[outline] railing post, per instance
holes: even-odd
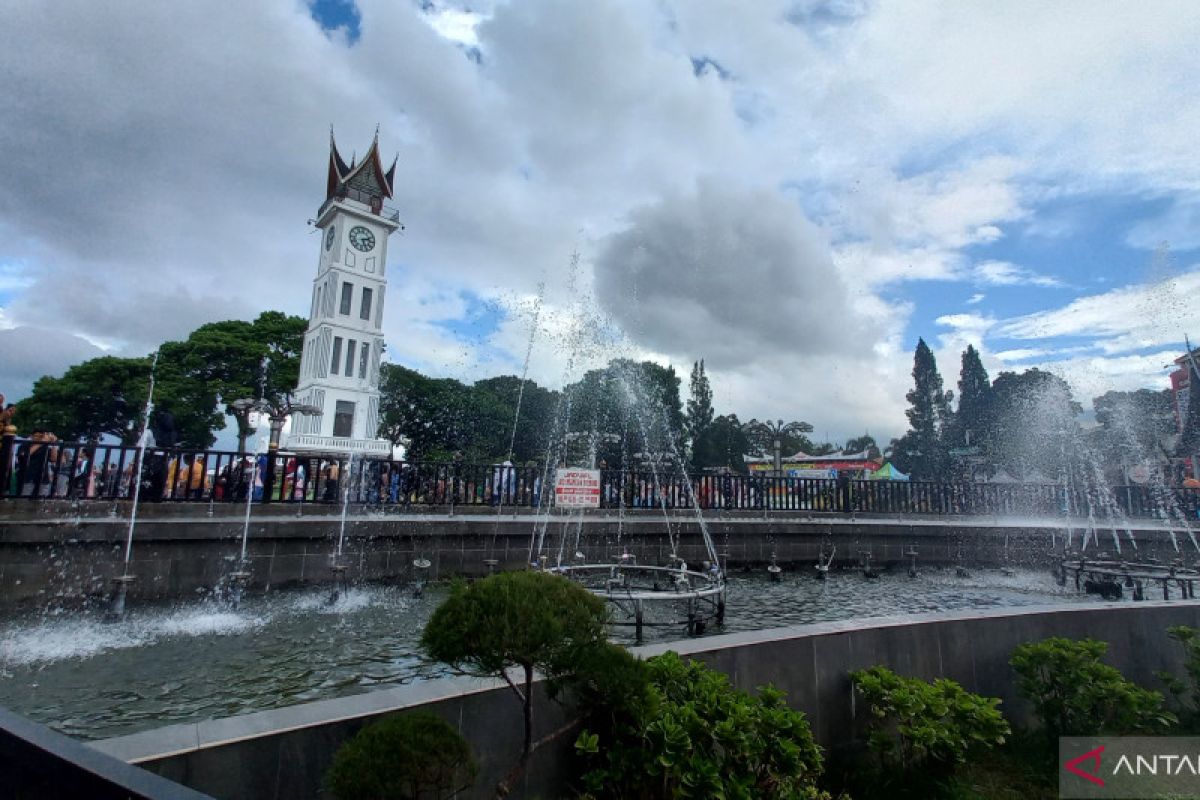
[[[272,501],[272,497],[275,480],[277,454],[278,446],[278,442],[269,442],[267,456],[262,478],[263,486],[263,493],[261,502],[268,503]],[[251,485],[249,490],[252,494],[254,486]]]
[[[17,429],[13,424],[6,424],[0,437],[0,497],[8,496],[11,482],[14,454],[14,447]]]

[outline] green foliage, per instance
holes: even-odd
[[[1127,679],[1115,668],[1100,661],[1107,651],[1107,643],[1091,639],[1077,640],[1054,637],[1042,641],[1022,644],[1014,652],[1010,662],[1017,674],[1019,692],[1031,701],[1045,735],[1052,739],[1063,736],[1162,734],[1176,722],[1174,715],[1163,709],[1164,699],[1160,693],[1141,688]]]
[[[780,441],[780,454],[784,457],[792,455],[799,451],[811,454],[824,454],[836,450],[832,445],[824,445],[825,453],[820,453],[821,447],[816,445],[805,435],[813,430],[812,425],[804,421],[764,420],[753,419],[743,426],[745,433],[752,448],[762,455],[774,455],[774,441]]]
[[[698,441],[713,422],[714,414],[712,403],[712,392],[710,383],[705,372],[704,360],[693,363],[689,384],[689,398],[686,405],[685,428],[693,449]]]
[[[1180,644],[1184,652],[1184,668],[1186,680],[1167,672],[1159,672],[1157,676],[1164,683],[1178,708],[1183,729],[1188,732],[1200,731],[1200,630],[1183,625],[1168,628],[1168,636]]]
[[[448,460],[459,451],[468,463],[498,462],[507,458],[519,395],[521,404],[512,458],[519,462],[544,457],[547,436],[552,426],[558,395],[526,379],[522,393],[522,380],[515,376],[503,376],[482,380],[471,386],[454,379],[434,379],[399,365],[383,364],[381,372],[380,435],[398,444],[402,436],[408,439],[410,456],[415,459]]]
[[[203,407],[211,414],[219,402],[222,412],[233,415],[238,424],[239,450],[245,450],[245,440],[252,432],[249,422],[250,409],[237,410],[230,404],[239,399],[261,399],[278,408],[296,387],[299,376],[300,359],[307,323],[303,318],[267,310],[252,322],[231,320],[205,324],[193,331],[184,342],[165,342],[160,349],[160,380],[169,395],[186,395],[185,402],[174,402],[171,407],[177,418],[181,409]],[[190,387],[203,387],[204,394],[188,393]],[[214,427],[224,426],[222,415],[217,415]]]
[[[496,676],[509,667],[534,667],[552,676],[571,668],[571,658],[580,647],[604,641],[605,607],[603,601],[578,585],[560,576],[537,571],[518,571],[496,574],[470,584],[458,583],[452,588],[450,596],[436,609],[423,631],[422,646],[430,657],[475,675]]]
[[[906,413],[909,423],[909,431],[891,445],[891,457],[896,467],[920,480],[938,480],[945,476],[948,465],[947,449],[943,434],[951,419],[950,404],[954,394],[945,391],[934,355],[923,339],[919,339],[914,355],[914,388],[905,395],[910,405]]]
[[[467,743],[455,729],[433,713],[419,711],[385,718],[367,726],[338,750],[326,778],[327,789],[339,800],[364,800],[368,798],[395,800],[411,800],[453,797],[474,782],[476,767]]]
[[[656,453],[683,452],[684,420],[680,395],[680,380],[672,367],[664,367],[651,361],[636,362],[629,359],[613,359],[605,368],[587,371],[582,379],[564,388],[564,397],[570,400],[570,432],[600,434],[596,457],[612,466],[620,465],[623,453]],[[642,411],[644,426],[631,418],[631,408]],[[579,461],[585,453],[568,453],[568,460]],[[614,435],[615,441],[603,442],[604,435]]]
[[[743,456],[751,452],[751,445],[744,426],[739,420],[736,414],[718,416],[693,440],[692,451],[692,462],[697,467],[728,467],[738,472],[747,472]]]
[[[726,676],[670,652],[643,662],[649,680],[641,697],[605,719],[593,716],[575,744],[586,770],[582,780],[587,798],[827,798],[816,786],[823,760],[803,715],[787,707],[782,692],[765,686],[756,697],[731,687]]]
[[[470,584],[456,583],[449,597],[436,609],[422,633],[421,645],[430,657],[471,674],[504,678],[523,706],[524,736],[521,757],[497,788],[498,794],[506,794],[538,745],[533,742],[533,681],[535,668],[553,682],[551,692],[559,691],[581,665],[586,666],[597,651],[608,647],[603,634],[607,615],[604,602],[567,578],[543,572],[525,571],[496,574]],[[511,681],[506,670],[518,666],[524,674],[521,688]],[[599,683],[603,676],[596,676],[596,691],[604,691],[607,684]]]
[[[147,358],[121,358],[106,356],[92,359],[71,367],[60,377],[43,376],[34,385],[32,394],[19,403],[15,421],[25,436],[39,428],[55,433],[60,439],[96,441],[108,435],[125,444],[136,444],[143,422],[143,414],[149,388],[151,360]],[[160,356],[160,371],[155,397],[157,408],[172,408],[182,446],[208,447],[214,440],[210,432],[220,421],[212,412],[213,396],[195,382],[173,381],[163,375],[163,360]]]
[[[881,665],[850,673],[855,689],[866,702],[870,713],[868,745],[877,756],[885,775],[893,772],[910,773],[920,770],[928,776],[947,774],[970,753],[1003,744],[1011,729],[998,709],[1000,699],[987,698],[965,691],[957,682],[942,678],[931,683],[916,678],[902,677]]]

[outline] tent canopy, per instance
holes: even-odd
[[[908,481],[908,476],[897,470],[889,461],[869,475],[870,479],[875,480],[889,480]]]

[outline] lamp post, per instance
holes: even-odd
[[[752,420],[745,426],[749,432],[763,438],[768,438],[772,442],[774,475],[778,478],[782,473],[782,457],[781,450],[783,438],[787,436],[808,433],[813,431],[813,426],[805,422],[786,422],[780,419],[774,421],[768,420],[764,421]]]
[[[274,484],[275,462],[283,427],[289,415],[296,414],[318,416],[323,413],[321,408],[312,404],[293,403],[289,395],[276,404],[264,399],[254,399],[244,398],[233,401],[230,406],[241,412],[254,410],[267,414],[270,426],[267,460],[263,481],[264,485],[263,502],[270,502]]]

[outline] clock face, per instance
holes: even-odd
[[[373,233],[365,227],[359,226],[355,226],[349,230],[349,239],[352,245],[357,249],[363,252],[369,252],[375,247],[375,237]]]
[[[330,250],[333,244],[335,237],[335,227],[331,226],[327,231],[324,246],[326,251]]]

